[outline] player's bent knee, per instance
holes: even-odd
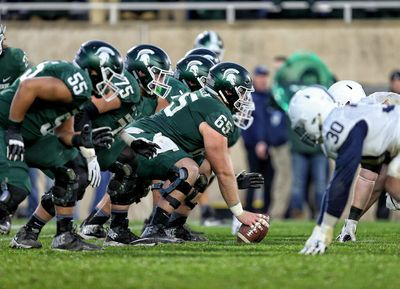
[[[42,207],[49,215],[54,216],[55,216],[55,209],[54,205],[53,198],[51,191],[44,194],[41,199],[41,205]]]
[[[206,189],[208,185],[208,179],[206,175],[204,174],[200,174],[196,182],[193,187],[193,189],[187,196],[185,200],[185,205],[189,207],[190,209],[194,209],[194,208],[197,204],[198,195],[203,193]]]
[[[13,214],[16,210],[18,208],[19,204],[23,202],[25,198],[29,195],[29,192],[24,189],[21,188],[10,184],[4,184],[6,183],[2,184],[2,185],[0,197],[0,203],[2,203],[2,207],[7,210],[9,214]]]

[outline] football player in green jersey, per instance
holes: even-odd
[[[100,81],[97,85],[98,92],[103,94],[103,98],[98,98],[92,97],[91,101],[85,103],[81,111],[77,116],[75,124],[75,128],[78,132],[83,128],[85,124],[91,122],[96,131],[96,129],[108,124],[116,135],[125,125],[136,117],[138,111],[136,107],[140,101],[139,91],[137,82],[126,71],[124,76],[107,71],[110,74],[109,83],[103,85]],[[12,241],[10,246],[18,248],[40,248],[41,244],[36,240],[44,224],[52,218],[57,212],[54,211],[54,205],[57,205],[55,197],[55,191],[53,190],[43,196],[40,205],[28,222],[26,226],[22,227]],[[109,148],[101,148],[97,150],[100,169],[104,170],[109,169],[117,173],[119,166],[116,164],[118,157],[126,146],[122,146],[114,144]],[[92,41],[84,44],[74,60],[77,65],[86,67],[90,65],[99,48],[99,41]],[[148,157],[155,153],[155,148],[148,146],[146,142],[139,140],[132,148],[136,153],[140,153]],[[85,247],[69,244],[65,244],[61,247],[68,250],[85,249]],[[86,187],[83,183],[80,189],[80,194],[76,197],[80,200]],[[54,245],[55,241],[53,241],[53,245],[60,249],[59,245]],[[103,42],[102,49],[106,47]],[[111,89],[112,93],[106,91]],[[132,154],[132,150],[128,151]],[[115,165],[115,169],[111,168]]]
[[[130,49],[127,54],[125,62],[125,68],[137,81],[141,89],[141,95],[142,105],[140,111],[141,113],[136,118],[151,115],[167,106],[173,97],[189,91],[188,87],[178,80],[172,77],[171,62],[168,55],[160,48],[156,46],[147,44],[141,44]],[[102,226],[108,219],[111,213],[111,203],[109,195],[107,193],[96,207],[85,220],[80,227],[80,235],[85,238],[101,238],[105,237],[105,232]],[[119,228],[118,230],[110,230],[110,233],[106,240],[110,245],[119,243],[120,245],[129,243],[125,237],[120,240],[118,232],[122,232]],[[126,210],[119,207],[116,211],[120,218],[126,213],[129,206],[125,206]],[[145,184],[148,182],[140,180],[144,192],[139,192],[139,196],[145,195],[148,190]],[[126,146],[125,142],[116,141],[116,143]],[[136,192],[141,191],[136,188]]]
[[[160,242],[171,242],[165,231],[169,221],[171,213],[178,208],[186,199],[194,204],[199,196],[193,187],[199,176],[199,165],[193,160],[192,153],[204,149],[208,160],[217,177],[222,195],[232,212],[243,224],[252,225],[266,224],[263,216],[249,212],[243,211],[238,194],[237,184],[228,150],[228,137],[233,131],[233,124],[245,128],[252,119],[251,112],[255,109],[249,93],[253,90],[251,77],[245,68],[234,63],[225,62],[214,66],[209,72],[205,88],[192,93],[187,93],[172,101],[168,107],[151,117],[146,117],[127,127],[122,133],[121,138],[129,145],[135,138],[144,138],[152,141],[160,146],[154,159],[146,160],[138,156],[138,162],[137,173],[140,178],[170,180],[169,186],[161,189],[162,196],[151,221],[142,234],[146,238],[152,238]]]
[[[24,51],[18,48],[9,47],[4,44],[5,36],[6,26],[0,25],[0,79],[0,91],[1,91],[7,88],[21,75],[28,69],[30,65],[27,57]]]
[[[224,45],[222,39],[216,32],[212,31],[203,31],[203,32],[199,34],[196,38],[194,42],[194,47],[197,48],[207,48],[216,53],[220,61],[222,61],[224,54]]]

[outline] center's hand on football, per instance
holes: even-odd
[[[251,226],[256,226],[260,225],[267,226],[268,217],[264,215],[247,211],[243,211],[243,212],[241,215],[237,216],[237,219],[243,224]]]
[[[240,190],[244,189],[253,188],[260,188],[264,183],[264,179],[262,175],[258,173],[251,173],[253,172],[248,173],[245,171],[243,171],[236,175],[237,185]]]
[[[161,148],[155,143],[142,139],[135,139],[137,140],[133,140],[131,144],[131,148],[137,153],[142,155],[149,159],[154,158],[157,154],[157,149]]]

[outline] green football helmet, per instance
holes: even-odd
[[[167,84],[167,77],[168,75],[172,76],[173,74],[171,67],[171,62],[169,57],[164,50],[156,46],[148,44],[141,44],[130,49],[127,53],[125,61],[125,67],[138,81],[140,85],[148,94],[157,96],[165,99],[171,90],[171,86]]]
[[[248,71],[243,67],[235,63],[229,62],[223,62],[216,65],[210,69],[207,79],[206,86],[205,88],[215,97],[221,100],[231,111],[234,119],[235,125],[242,129],[246,129],[251,126],[253,119],[251,115],[255,108],[255,106],[252,100],[251,94],[254,90],[251,77]]]
[[[216,53],[220,61],[221,60],[223,59],[224,50],[224,46],[223,42],[221,38],[216,32],[212,31],[204,31],[197,36],[194,43],[194,47],[197,48],[204,47],[209,49],[215,53]]]
[[[6,37],[5,36],[6,26],[5,26],[1,24],[0,27],[0,55],[2,55],[4,47],[3,49],[3,43]]]
[[[220,61],[216,53],[207,48],[194,48],[186,53],[185,57],[192,55],[199,55],[204,57],[208,59],[214,63],[214,64],[218,64]]]
[[[198,55],[190,55],[178,61],[175,72],[174,77],[187,85],[191,91],[195,91],[205,87],[209,71],[214,65],[214,63],[208,59],[202,56]]]
[[[88,72],[91,79],[94,90],[95,97],[103,97],[106,101],[110,101],[119,95],[120,91],[119,84],[127,82],[122,73],[124,67],[122,57],[118,50],[111,45],[105,42],[97,40],[92,40],[82,44],[73,61],[76,65]]]

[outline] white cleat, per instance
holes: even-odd
[[[343,227],[340,234],[336,239],[337,240],[342,243],[350,241],[355,242],[356,240],[356,233],[358,221],[353,220],[349,219],[346,219]]]

